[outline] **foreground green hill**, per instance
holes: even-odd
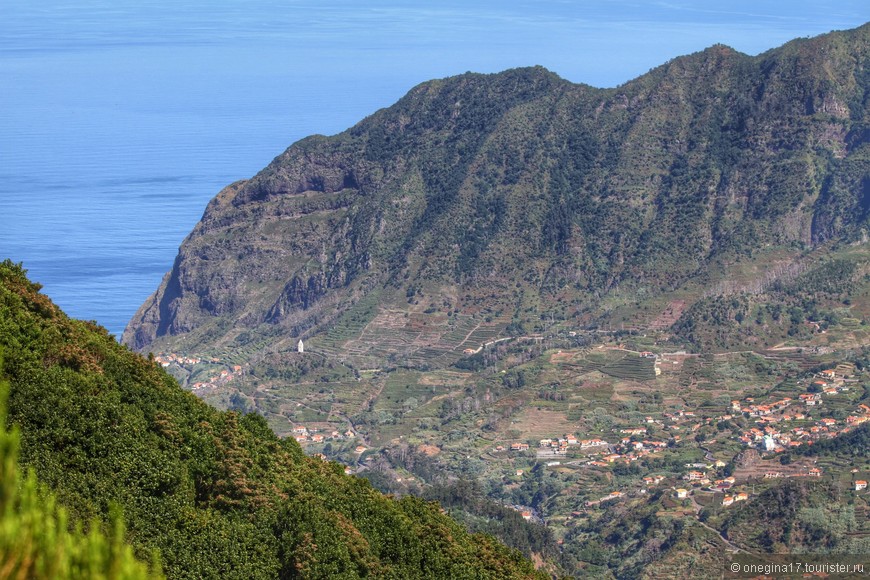
[[[57,505],[55,496],[38,483],[32,471],[23,476],[17,463],[20,439],[17,428],[7,432],[5,419],[8,384],[0,381],[0,575],[4,578],[26,578],[79,579],[97,580],[105,578],[131,580],[162,577],[156,564],[150,574],[148,568],[134,558],[131,547],[124,543],[124,526],[117,513],[112,514],[111,535],[109,539],[97,528],[98,522],[93,522],[90,532],[86,536],[78,524],[69,529],[66,509]]]
[[[166,576],[196,578],[352,577],[431,578],[536,578],[532,564],[487,536],[468,534],[435,505],[409,496],[396,501],[377,492],[364,480],[344,475],[342,466],[306,457],[294,440],[279,440],[258,416],[218,412],[184,391],[156,365],[115,342],[102,327],[68,318],[26,278],[24,270],[8,261],[0,263],[0,348],[4,354],[2,374],[10,382],[9,422],[20,431],[20,462],[56,495],[73,522],[108,521],[111,506],[120,505],[127,528],[127,540],[145,562],[159,553]]]

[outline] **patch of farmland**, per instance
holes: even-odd
[[[683,300],[673,300],[668,303],[666,308],[649,324],[649,328],[653,330],[664,330],[671,327],[679,319],[686,307],[686,302]]]
[[[803,370],[807,370],[821,364],[822,360],[818,357],[808,352],[804,349],[786,350],[771,349],[759,353],[767,358],[776,361],[793,363]]]
[[[630,354],[621,359],[610,363],[599,369],[604,373],[617,378],[638,381],[649,381],[656,379],[655,370],[655,363],[654,359],[641,357],[633,354]]]

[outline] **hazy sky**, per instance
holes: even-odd
[[[540,64],[573,81],[611,87],[626,81],[675,56],[700,50],[714,43],[723,43],[753,55],[797,37],[854,27],[870,19],[870,4],[865,0],[810,1],[806,0],[668,0],[445,0],[434,2],[399,0],[299,0],[207,1],[90,0],[74,2],[5,0],[0,53],[39,46],[43,49],[104,50],[123,45],[201,47],[233,43],[250,66],[268,71],[270,67],[315,63],[338,74],[350,69],[371,71],[373,77],[398,75],[412,81],[468,71],[492,72],[511,67]],[[40,21],[38,27],[32,24],[35,15]]]

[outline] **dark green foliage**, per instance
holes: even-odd
[[[841,553],[861,553],[858,542],[854,546],[855,551],[849,552],[852,541],[847,533],[857,531],[854,507],[839,501],[836,485],[818,481],[789,480],[766,490],[755,500],[732,510],[722,523],[723,529],[727,537],[755,550],[774,553],[827,553],[837,551]]]
[[[865,288],[867,280],[864,273],[869,260],[862,253],[847,258],[833,257],[798,265],[794,270],[770,275],[769,283],[757,282],[749,289],[701,299],[684,312],[672,328],[678,335],[702,350],[714,350],[775,342],[787,338],[809,337],[814,331],[816,323],[820,331],[843,321],[837,309],[850,300],[851,295]]]
[[[423,495],[425,499],[436,501],[456,517],[460,518],[471,530],[493,534],[510,546],[519,549],[528,556],[534,553],[552,556],[553,537],[551,531],[543,525],[526,522],[518,511],[498,504],[486,498],[480,485],[475,481],[460,480],[445,484],[435,484],[425,489]]]
[[[140,557],[146,558],[158,548],[168,577],[260,578],[289,577],[457,577],[525,578],[536,576],[532,565],[488,536],[470,535],[433,505],[410,497],[396,502],[376,492],[365,480],[345,476],[341,466],[305,457],[295,441],[276,439],[261,417],[218,412],[184,391],[159,366],[117,344],[101,327],[67,318],[25,278],[24,270],[8,261],[0,263],[0,347],[5,355],[2,371],[10,379],[9,420],[21,432],[21,464],[33,470],[37,478],[53,491],[74,522],[108,521],[110,505],[120,505],[129,528],[126,536]]]
[[[870,423],[864,423],[850,432],[831,439],[825,439],[815,442],[811,445],[805,445],[798,448],[796,452],[802,455],[813,456],[836,455],[850,457],[870,457]]]
[[[55,495],[38,482],[34,472],[30,471],[22,479],[18,463],[20,436],[18,428],[6,429],[6,402],[9,384],[0,380],[0,574],[5,578],[30,578],[52,580],[79,579],[88,580],[161,578],[157,553],[154,554],[152,572],[134,558],[131,546],[125,543],[124,523],[117,510],[110,511],[109,538],[101,532],[98,520],[90,522],[90,532],[85,535],[79,521],[69,530],[67,511],[58,505]]]
[[[658,517],[655,513],[663,507],[656,497],[648,503],[629,506],[621,504],[606,507],[600,516],[575,527],[566,535],[562,558],[569,569],[580,569],[590,565],[608,570],[618,578],[641,578],[644,571],[651,572],[656,562],[671,550],[679,550],[678,546],[685,541],[690,520],[668,517]],[[672,569],[666,576],[679,577]]]

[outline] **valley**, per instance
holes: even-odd
[[[728,535],[724,523],[741,511],[761,509],[766,496],[783,484],[833,487],[854,511],[848,542],[870,541],[869,496],[859,483],[870,479],[870,462],[864,450],[846,458],[813,451],[814,445],[866,429],[870,421],[870,360],[864,311],[867,279],[858,280],[846,306],[841,298],[817,301],[820,313],[838,312],[833,322],[805,317],[778,331],[772,318],[766,326],[752,320],[758,331],[734,350],[701,350],[672,331],[685,305],[704,297],[667,301],[656,314],[652,304],[635,305],[635,325],[602,324],[600,328],[573,327],[563,321],[541,321],[532,332],[513,337],[495,310],[456,312],[424,298],[419,305],[405,300],[350,309],[325,335],[306,342],[304,353],[266,350],[238,366],[234,379],[202,387],[204,369],[219,377],[214,364],[175,362],[166,367],[212,405],[262,415],[277,434],[297,439],[307,453],[338,462],[387,493],[424,495],[445,488],[514,512],[545,538],[536,543],[514,538],[514,545],[574,572],[591,565],[587,546],[614,513],[651,511],[657,521],[677,518],[717,547],[705,556],[710,567],[728,551],[760,552],[758,546]],[[460,502],[450,513],[465,515],[471,527],[505,519],[504,513],[482,517]],[[200,352],[203,359],[220,356],[225,365],[245,359],[228,351]],[[765,332],[787,339],[775,344],[759,345],[751,341]],[[841,252],[863,261],[863,253],[847,247]],[[741,324],[734,316],[727,322],[730,336]],[[643,563],[654,568],[662,563],[660,554]],[[621,542],[600,549],[612,555]]]

